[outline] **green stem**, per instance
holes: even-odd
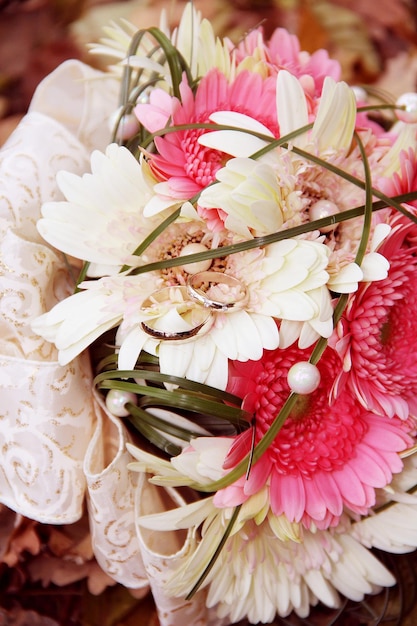
[[[251,249],[263,247],[282,240],[293,238],[311,231],[318,230],[326,226],[335,224],[364,215],[366,209],[364,205],[340,213],[291,228],[267,235],[258,237],[235,244],[209,250],[199,253],[187,255],[186,257],[176,257],[161,261],[151,263],[138,267],[132,268],[131,274],[140,274],[196,262],[225,256],[242,252]],[[417,199],[417,192],[410,192],[412,193],[403,194],[390,199],[383,200],[373,203],[371,211],[375,212],[385,208],[396,200],[403,202],[413,201]],[[163,231],[163,226],[158,227],[158,233],[155,237],[153,232],[149,237],[149,241],[153,241],[159,233]],[[139,248],[142,254],[145,247],[145,240]],[[174,214],[170,218],[175,219]],[[179,209],[175,214],[178,215]]]
[[[206,568],[193,587],[186,597],[186,600],[190,600],[195,594],[201,586],[207,577],[215,563],[218,557],[231,533],[234,525],[237,519],[242,505],[238,505],[234,510],[230,520],[220,541]]]
[[[83,282],[87,276],[88,270],[90,266],[90,262],[84,262],[83,266],[81,270],[77,279],[76,286],[74,292],[75,293],[76,293],[81,290],[78,285]]]
[[[355,131],[354,135],[356,139],[361,154],[364,167],[365,181],[365,209],[363,226],[361,238],[355,260],[355,261],[359,266],[361,264],[366,252],[370,234],[372,221],[372,181],[371,172],[368,159],[362,142],[359,136]]]
[[[200,123],[192,123],[173,125],[165,127],[149,135],[145,144],[141,147],[145,148],[153,142],[155,138],[182,131],[193,130],[226,131],[235,131],[251,135],[266,142],[268,145],[260,151],[253,154],[250,158],[255,159],[261,157],[264,151],[269,151],[277,147],[283,146],[293,139],[313,128],[311,123],[294,131],[278,139],[269,135],[249,129],[228,125],[216,124],[212,122]]]

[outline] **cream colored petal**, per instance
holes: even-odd
[[[342,82],[337,83],[330,77],[326,77],[324,82],[322,94],[315,122],[312,129],[311,138],[319,153],[330,151],[346,150],[350,147],[355,126],[356,116],[356,99],[353,91],[346,83]]]
[[[59,352],[59,363],[63,365],[67,364],[107,330],[115,326],[121,320],[122,312],[104,311],[107,295],[105,290],[95,289],[76,293],[60,302],[48,312],[33,320],[31,326],[34,331],[48,341],[55,344]]]
[[[389,150],[384,156],[380,163],[382,169],[381,176],[390,177],[395,173],[400,171],[400,164],[399,155],[403,150],[407,151],[410,147],[414,150],[416,149],[417,139],[417,125],[413,124],[401,124],[399,128],[391,130],[397,130],[398,134],[393,144]]]
[[[363,260],[361,264],[361,269],[363,273],[363,278],[361,279],[365,282],[368,282],[386,279],[390,265],[387,259],[379,253],[374,252],[365,255]]]
[[[277,81],[276,97],[277,107],[277,114],[281,138],[307,125],[309,121],[307,105],[305,94],[303,89],[298,79],[286,70],[282,70],[278,72]],[[305,133],[291,140],[291,143],[299,147],[305,146],[307,137]]]
[[[190,504],[175,508],[168,511],[147,515],[140,516],[136,522],[142,527],[158,531],[184,529],[190,528],[194,526],[199,526],[213,510],[212,498],[210,497],[205,499],[199,500]]]
[[[358,284],[363,278],[363,273],[360,267],[355,263],[350,263],[342,268],[336,274],[332,274],[327,284],[328,284],[329,289],[338,293],[351,293],[357,290]]]
[[[270,143],[268,141],[255,136],[253,132],[274,138],[269,129],[256,120],[246,115],[235,112],[224,111],[211,114],[210,119],[216,124],[235,127],[238,130],[223,130],[213,131],[204,134],[199,137],[199,144],[220,151],[235,157],[250,157]]]
[[[122,370],[131,370],[134,368],[139,355],[146,342],[150,340],[149,336],[145,333],[139,325],[137,325],[126,334],[121,343],[118,355],[118,368]],[[120,341],[116,335],[116,342]],[[157,345],[156,341],[152,342]]]
[[[391,226],[387,224],[382,223],[376,225],[372,236],[370,249],[373,253],[379,246],[388,236],[392,230]]]

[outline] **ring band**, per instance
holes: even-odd
[[[187,288],[189,296],[204,307],[213,309],[219,311],[226,312],[240,308],[246,303],[248,294],[246,289],[242,283],[237,279],[225,273],[210,271],[205,271],[193,275],[188,278],[187,284]],[[214,297],[208,297],[209,288],[214,292]]]
[[[208,331],[211,325],[211,316],[208,316],[205,321],[187,331],[179,331],[177,332],[165,331],[154,328],[144,322],[141,322],[141,326],[144,331],[153,338],[166,341],[184,341],[203,334]]]
[[[142,302],[141,311],[150,313],[151,321],[141,321],[141,328],[151,337],[158,340],[169,341],[180,341],[184,342],[206,333],[211,328],[213,320],[212,312],[200,306],[196,306],[196,302],[190,298],[187,288],[183,286],[161,288],[152,293]],[[179,315],[189,312],[195,324],[186,330],[177,331],[165,330],[155,327],[152,322],[158,322],[166,312],[166,309],[171,309],[176,308]],[[152,316],[152,313],[158,312],[158,309],[162,309],[161,315]]]

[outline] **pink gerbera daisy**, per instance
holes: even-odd
[[[362,404],[374,412],[391,417],[396,415],[406,420],[410,414],[417,417],[417,259],[416,226],[409,222],[395,227],[390,236],[379,250],[389,261],[390,267],[387,278],[362,285],[352,298],[337,329],[339,340],[335,346],[343,360],[344,370],[336,380],[335,395],[347,384]]]
[[[411,147],[407,150],[402,150],[399,155],[399,169],[393,173],[391,177],[380,178],[378,182],[378,187],[389,197],[412,192],[417,192],[417,152]],[[417,199],[410,202],[408,206],[409,210],[413,211],[417,211]]]
[[[239,504],[265,486],[269,486],[271,510],[278,516],[283,514],[292,522],[302,522],[306,528],[326,528],[337,525],[345,507],[358,514],[366,514],[375,503],[375,489],[385,487],[391,480],[393,474],[402,470],[402,461],[397,454],[413,444],[410,433],[412,425],[397,418],[380,417],[363,408],[353,394],[343,390],[334,403],[329,406],[329,396],[334,380],[334,373],[340,366],[339,357],[333,349],[327,348],[318,365],[322,379],[317,390],[309,395],[299,396],[296,405],[271,445],[263,455],[252,467],[248,477],[243,477],[236,483],[216,493],[214,503],[219,507]],[[255,439],[257,443],[270,427],[290,392],[287,380],[288,369],[294,364],[308,359],[308,352],[293,346],[284,350],[266,351],[260,361],[243,363],[233,362],[230,369],[229,391],[244,397],[243,406],[254,413],[256,422]],[[250,430],[235,438],[223,468],[231,469],[250,451],[252,434]]]
[[[276,28],[269,41],[264,42],[262,27],[252,31],[236,49],[236,58],[238,62],[243,60],[248,56],[254,55],[257,49],[261,50],[269,67],[271,74],[276,74],[280,69],[285,69],[300,79],[307,94],[313,97],[317,97],[321,94],[325,77],[330,76],[336,81],[340,81],[341,73],[341,67],[339,62],[329,58],[328,52],[323,49],[318,50],[311,54],[305,51],[301,51],[298,36],[289,33],[285,28]]]
[[[244,114],[256,119],[266,126],[274,135],[278,137],[278,126],[276,110],[276,80],[272,77],[264,79],[260,74],[242,71],[231,84],[218,69],[212,69],[200,82],[195,93],[184,79],[180,85],[181,101],[174,97],[170,98],[170,107],[165,106],[165,117],[161,110],[160,101],[166,102],[167,94],[161,90],[154,90],[150,104],[138,104],[134,111],[142,125],[153,133],[156,129],[154,123],[156,118],[170,126],[200,123],[208,123],[210,114],[219,111],[232,111]],[[207,130],[197,129],[189,129],[168,133],[162,137],[155,137],[156,154],[151,154],[149,163],[158,180],[167,182],[170,196],[179,199],[190,198],[214,181],[216,173],[225,163],[225,153],[199,145],[198,139]],[[159,129],[164,128],[165,124],[161,122]]]

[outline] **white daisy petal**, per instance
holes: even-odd
[[[358,283],[363,280],[363,270],[355,263],[349,263],[343,267],[336,273],[331,276],[327,284],[328,284],[329,289],[337,293],[352,293],[358,289]]]
[[[157,531],[185,529],[195,525],[199,525],[205,518],[212,507],[211,498],[207,498],[189,504],[182,507],[159,513],[141,516],[137,518],[137,523],[142,527]]]
[[[256,120],[246,115],[240,113],[228,111],[220,111],[210,115],[210,120],[216,124],[235,127],[242,130],[227,130],[211,131],[200,136],[198,141],[200,145],[221,151],[234,157],[249,157],[265,147],[269,142],[256,136],[251,133],[257,133],[273,138],[273,136],[269,129]]]
[[[116,341],[120,346],[118,353],[118,368],[122,370],[131,370],[134,368],[139,355],[145,344],[149,340],[149,336],[142,330],[140,326],[133,327],[124,337],[122,342],[116,334]]]
[[[386,278],[388,274],[389,267],[389,263],[386,258],[377,252],[373,252],[365,255],[361,264],[361,269],[363,273],[363,278],[361,279],[365,282],[371,281],[382,280]]]
[[[199,340],[197,349],[191,348],[193,349],[192,356],[189,361],[186,371],[187,377],[198,382],[202,382],[206,381],[206,378],[213,366],[213,364],[216,354],[216,345],[211,336],[210,335],[203,337]]]
[[[273,135],[269,129],[257,120],[245,114],[234,111],[216,111],[210,115],[210,120],[216,124],[235,127],[238,129],[243,129],[266,135],[269,137],[273,138]]]
[[[236,130],[223,130],[219,131],[213,131],[204,134],[199,137],[198,141],[200,145],[219,151],[234,157],[249,157],[255,154],[267,145],[265,141],[248,133]]]
[[[167,341],[159,343],[158,352],[160,368],[163,373],[168,373],[180,377],[186,377],[188,369],[191,365],[194,353],[195,342],[178,344]],[[205,382],[202,380],[197,380],[197,382]]]
[[[279,333],[279,347],[283,349],[287,348],[295,342],[300,336],[305,325],[301,322],[297,322],[288,320],[283,320],[281,323]]]
[[[276,96],[277,102],[277,114],[281,137],[285,136],[307,125],[309,121],[306,98],[302,86],[297,78],[286,70],[278,71]],[[294,145],[302,147],[306,144],[306,133],[291,140]]]
[[[372,236],[370,249],[372,252],[376,251],[379,246],[388,236],[392,229],[390,225],[382,223],[376,225]]]
[[[227,358],[233,360],[238,359],[238,348],[236,340],[236,336],[231,325],[229,325],[227,318],[220,323],[219,323],[212,329],[211,334],[218,350]],[[226,317],[227,314],[222,315]]]
[[[260,339],[262,345],[265,349],[272,350],[277,348],[279,344],[279,334],[277,325],[274,319],[270,317],[262,315],[251,313],[251,318],[257,329]]]
[[[204,382],[208,385],[218,389],[222,390],[226,389],[228,378],[228,359],[218,350],[216,350],[215,355],[210,368],[208,372]]]
[[[304,578],[309,588],[319,600],[321,602],[326,606],[333,608],[337,608],[340,604],[340,596],[331,584],[324,576],[322,572],[313,569],[305,571]]]
[[[340,82],[336,83],[331,77],[327,76],[324,81],[322,94],[315,122],[312,129],[311,138],[321,154],[327,151],[343,150],[347,150],[351,144],[356,120],[356,99],[353,91],[345,82]]]

